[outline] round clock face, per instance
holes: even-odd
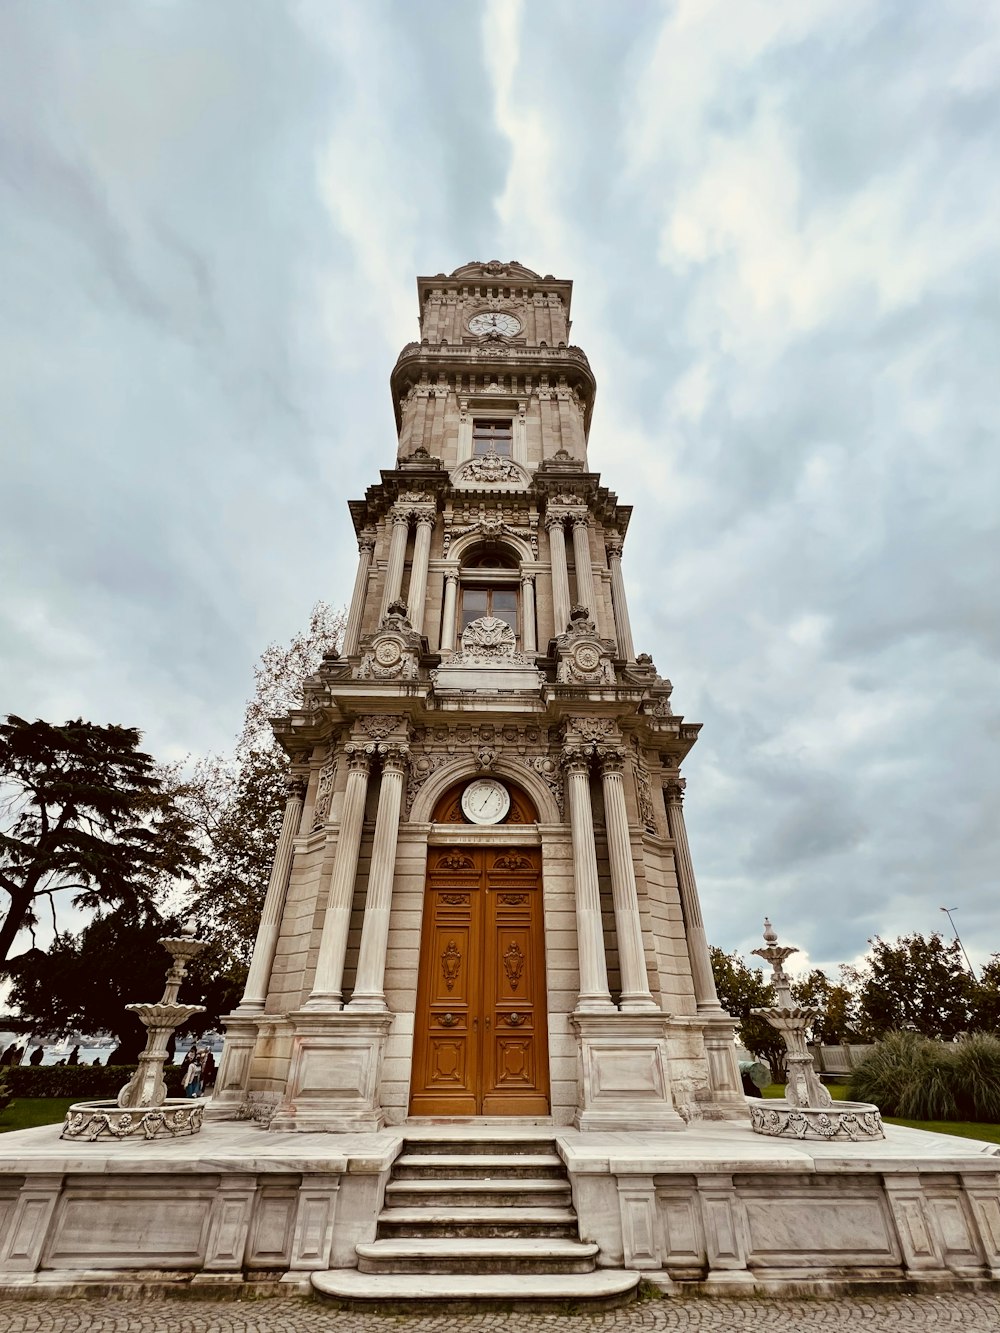
[[[511,802],[510,794],[500,781],[490,778],[473,780],[464,790],[461,800],[462,811],[471,822],[482,825],[498,823],[508,814]]]
[[[483,312],[474,316],[469,323],[469,328],[472,333],[479,335],[491,333],[497,333],[509,336],[513,336],[520,332],[522,326],[519,320],[514,316],[506,313],[492,312]]]

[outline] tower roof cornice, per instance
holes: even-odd
[[[560,297],[565,307],[567,320],[569,318],[573,286],[572,280],[560,280],[550,274],[542,275],[513,260],[505,262],[494,260],[488,262],[474,261],[461,266],[451,273],[417,277],[419,303],[422,308],[428,296],[434,292],[452,292],[471,287],[527,288],[534,292],[554,293]]]

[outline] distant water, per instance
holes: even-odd
[[[106,1064],[110,1053],[115,1048],[116,1042],[98,1044],[80,1044],[78,1063],[92,1066],[98,1059],[102,1065]],[[45,1044],[42,1066],[53,1066],[67,1059],[72,1049],[73,1043]],[[214,1052],[217,1061],[222,1049],[222,1037],[211,1036],[199,1040],[198,1044],[202,1047],[207,1046]],[[186,1039],[178,1045],[174,1060],[174,1064],[180,1064],[191,1043]],[[13,1034],[0,1034],[1,1049],[5,1049],[14,1040],[18,1040],[18,1045],[24,1043]],[[34,1048],[33,1044],[26,1051],[21,1063],[28,1064],[30,1056]]]

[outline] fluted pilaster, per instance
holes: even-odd
[[[577,601],[587,608],[589,616],[597,624],[600,618],[595,598],[595,590],[589,540],[589,514],[576,514],[572,519],[573,529],[573,540],[577,590]]]
[[[354,993],[348,1010],[381,1013],[388,1011],[383,988],[403,784],[408,758],[408,748],[404,746],[380,746],[382,773],[374,836],[374,842]]]
[[[521,582],[522,608],[522,646],[524,652],[530,654],[537,651],[537,642],[534,577],[530,575],[522,575]]]
[[[243,996],[237,1013],[263,1010],[275,954],[293,855],[293,841],[299,830],[305,793],[305,782],[296,776],[288,779],[287,785],[288,793],[280,833]]]
[[[342,991],[344,966],[357,872],[370,767],[369,755],[359,747],[348,746],[347,750],[348,774],[335,860],[321,938],[313,989],[306,1007],[338,1009],[342,1008]]]
[[[342,653],[344,657],[353,656],[358,650],[362,622],[367,596],[369,574],[375,543],[375,534],[365,533],[358,538],[359,557],[358,566],[344,638]]]
[[[562,756],[569,805],[572,840],[580,982],[580,988],[577,1012],[599,1012],[613,1010],[608,983],[590,789],[590,758],[587,752],[568,747]]]
[[[386,571],[385,583],[380,611],[380,618],[385,616],[390,604],[400,599],[410,519],[408,513],[401,511],[394,511],[391,516],[392,529]]]
[[[571,606],[565,543],[564,520],[562,516],[553,516],[546,519],[551,558],[553,608],[555,636],[561,635],[566,632],[569,622]]]
[[[604,800],[607,837],[621,980],[620,1008],[624,1011],[640,1011],[658,1008],[650,992],[644,950],[624,788],[624,752],[616,748],[599,751],[599,760]]]
[[[666,808],[670,833],[675,845],[674,853],[680,899],[684,917],[686,938],[696,1000],[700,1009],[721,1010],[715,985],[709,949],[705,932],[683,813],[684,778],[675,778],[668,781],[664,787]]]
[[[408,610],[410,623],[418,634],[422,635],[427,585],[428,567],[431,537],[435,521],[434,514],[420,514],[417,518],[415,542],[408,596]]]
[[[441,652],[454,652],[456,644],[456,632],[457,600],[459,580],[459,575],[457,571],[448,571],[445,576],[445,580],[441,638],[440,648]]]
[[[606,547],[611,577],[611,590],[617,642],[620,656],[627,662],[635,662],[635,654],[621,564],[623,544],[619,537],[608,541]]]

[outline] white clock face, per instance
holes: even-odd
[[[461,799],[462,811],[471,822],[482,825],[497,823],[503,819],[510,809],[511,799],[508,790],[496,779],[477,779],[466,786]]]
[[[469,325],[470,331],[478,335],[497,333],[509,336],[514,336],[520,332],[522,326],[517,318],[507,313],[491,312],[482,312],[471,319]]]

